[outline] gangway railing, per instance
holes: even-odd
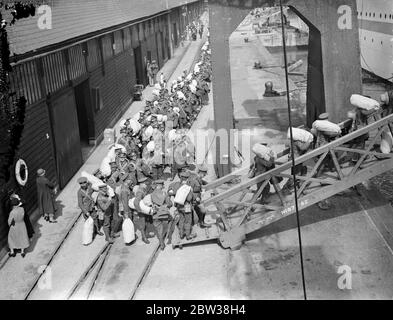
[[[248,234],[260,229],[276,221],[295,213],[295,200],[293,192],[284,192],[283,186],[279,181],[284,179],[283,183],[292,178],[291,171],[293,165],[291,160],[286,162],[267,172],[250,179],[247,178],[248,167],[238,170],[207,185],[205,189],[214,191],[214,195],[202,201],[205,207],[215,206],[219,214],[214,231],[205,230],[197,233],[197,237],[191,240],[179,239],[174,242],[174,246],[205,241],[219,238],[222,247],[235,249],[240,247]],[[383,118],[375,117],[376,121],[305,154],[295,159],[295,166],[302,165],[308,167],[306,176],[297,175],[295,185],[297,192],[298,209],[302,210],[355,186],[373,177],[393,169],[393,153],[383,154],[378,148],[383,132],[393,133],[393,114]],[[276,192],[269,204],[260,203],[259,198],[267,184],[272,184]],[[359,138],[367,134],[370,135],[363,150],[357,148]],[[219,191],[222,187],[234,179],[240,179],[241,181],[225,190]],[[284,150],[278,157],[288,154],[288,150]],[[343,127],[349,125],[348,121],[339,124]],[[255,192],[250,189],[256,185],[259,186]]]

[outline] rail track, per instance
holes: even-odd
[[[95,289],[100,282],[103,269],[106,263],[110,260],[113,244],[106,243],[92,260],[66,295],[66,300],[78,299],[82,298],[77,294],[83,289],[84,293],[85,293],[82,299],[90,299],[94,294]],[[73,221],[63,238],[50,256],[48,261],[44,267],[34,280],[32,285],[28,290],[23,299],[26,300],[30,299],[39,289],[39,285],[46,273],[55,262],[58,257],[61,256],[61,249],[66,245],[71,234],[75,231],[76,227],[82,216],[80,212]],[[150,244],[154,246],[153,252],[144,266],[139,275],[136,283],[130,291],[128,300],[133,300],[138,290],[143,284],[160,252],[159,244]],[[197,53],[193,58],[190,64],[186,68],[190,73],[197,62],[204,41],[202,41],[198,48]],[[175,79],[174,74],[177,72],[173,72],[170,77]],[[182,64],[180,61],[178,69]]]
[[[64,237],[60,242],[46,264],[43,270],[38,275],[34,281],[33,285],[30,288],[26,294],[23,300],[28,300],[31,295],[37,287],[40,281],[44,275],[50,265],[54,260],[62,247],[63,247],[69,236],[80,219],[82,215],[82,212],[80,212],[71,224],[71,226],[67,231]]]

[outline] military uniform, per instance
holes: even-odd
[[[149,221],[149,216],[143,213],[141,207],[140,208],[140,203],[147,194],[146,190],[142,188],[140,188],[136,194],[135,196],[134,203],[135,209],[137,214],[134,216],[134,220],[136,228],[141,232],[142,240],[144,242],[147,244],[151,243],[150,242],[147,238],[146,234],[146,230],[147,224]]]
[[[183,239],[185,235],[188,240],[192,238],[191,234],[192,228],[192,206],[193,194],[191,190],[187,196],[184,205],[176,204],[175,202],[175,206],[179,214],[179,230],[180,238]],[[175,195],[181,186],[185,184],[189,185],[188,179],[190,175],[188,172],[181,172],[180,177],[183,181],[173,183],[168,190],[168,195]]]
[[[181,143],[175,146],[174,149],[173,161],[172,174],[172,178],[173,180],[177,173],[180,177],[180,174],[184,168],[187,168],[187,147],[185,143],[181,141]]]
[[[258,156],[254,156],[254,161],[251,167],[254,171],[254,175],[257,176],[267,172],[267,171],[271,170],[275,168],[275,164],[273,156],[267,161]],[[268,183],[264,188],[261,195],[262,199],[266,199],[268,197],[270,189],[270,184]],[[257,184],[257,190],[258,190],[262,187],[263,183],[263,181]],[[274,177],[269,182],[273,182]]]
[[[203,186],[208,184],[204,179],[203,181],[203,177],[207,172],[207,168],[204,166],[200,166],[198,169],[198,173],[196,176],[195,174],[190,177],[189,181],[192,188],[193,196],[193,208],[196,213],[198,217],[200,227],[204,228],[209,227],[211,227],[209,225],[205,224],[204,219],[206,214],[206,210],[204,206],[201,202],[202,198],[202,188]],[[200,176],[201,173],[203,175],[202,176]]]
[[[99,235],[103,235],[100,231],[99,232],[100,228],[98,220],[98,216],[95,205],[95,202],[92,196],[93,192],[94,192],[86,178],[82,177],[78,179],[78,182],[81,186],[77,193],[78,201],[78,205],[82,212],[84,219],[87,220],[89,216],[93,219],[95,228],[95,232]],[[82,188],[82,185],[87,185],[87,188]]]
[[[120,176],[120,172],[118,169],[117,163],[114,161],[109,163],[111,168],[111,174],[107,180],[106,183],[110,186],[115,190],[118,184]]]
[[[113,243],[113,237],[115,237],[115,232],[114,228],[117,223],[118,217],[118,205],[115,198],[110,197],[105,190],[105,184],[104,186],[100,186],[100,190],[97,199],[97,209],[99,217],[103,222],[103,228],[105,235],[106,241]]]
[[[127,218],[128,217],[132,219],[132,214],[131,210],[129,206],[129,200],[133,198],[135,196],[134,195],[130,188],[134,185],[132,181],[131,180],[127,180],[125,181],[124,181],[122,185],[121,184],[119,199],[119,211],[123,218]]]
[[[166,233],[168,229],[168,223],[171,218],[170,214],[169,209],[172,205],[170,198],[166,192],[162,189],[157,188],[151,195],[151,197],[153,204],[153,225],[155,229],[156,234],[159,241],[161,250],[165,248],[164,238]],[[157,180],[156,184],[161,186],[162,188],[164,184],[164,180]]]

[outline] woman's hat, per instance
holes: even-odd
[[[42,176],[45,175],[46,171],[43,169],[41,168],[37,170],[37,174],[38,176]]]

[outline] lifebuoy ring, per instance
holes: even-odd
[[[15,173],[16,179],[19,185],[24,186],[25,186],[28,180],[28,169],[27,165],[24,160],[20,159],[16,162],[15,171]]]

